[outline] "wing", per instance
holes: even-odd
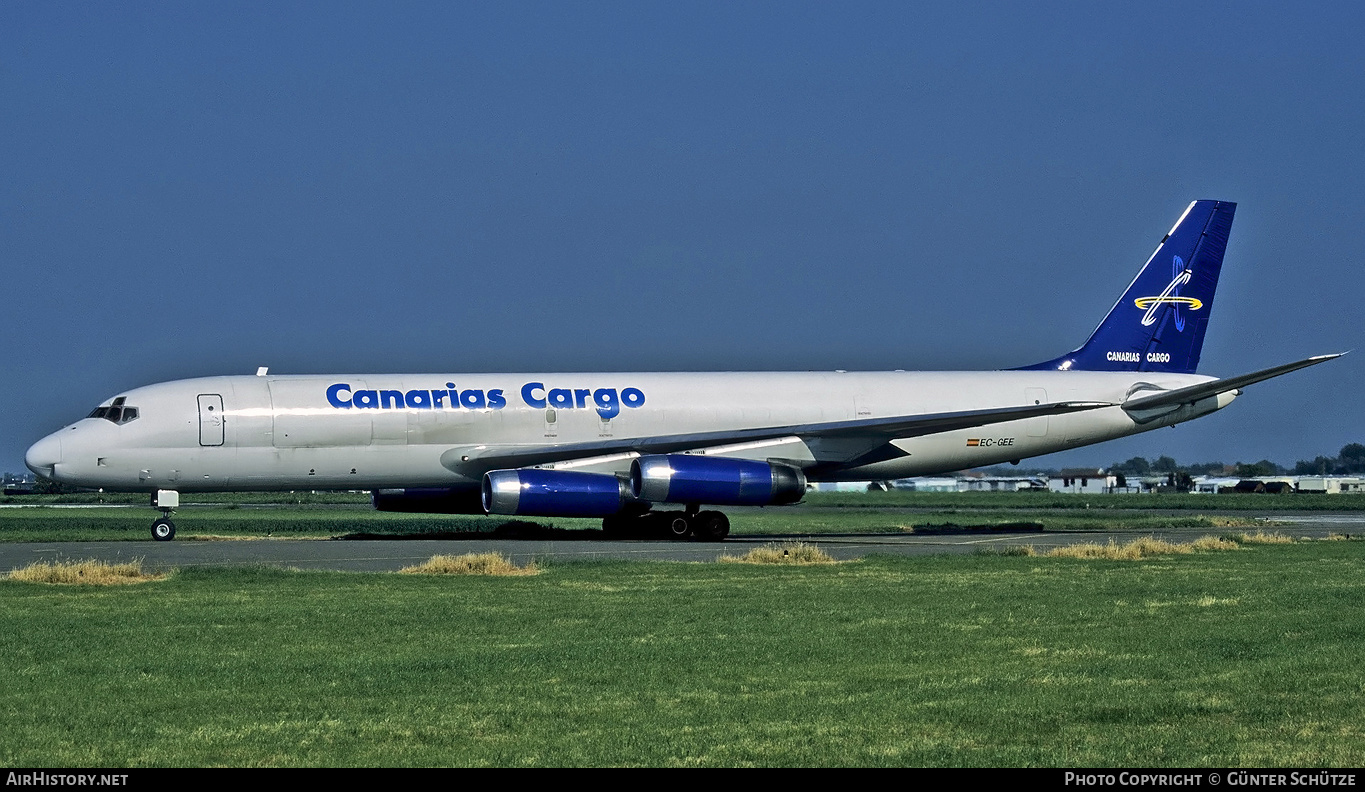
[[[1215,380],[1191,386],[1134,397],[1122,403],[1123,410],[1130,412],[1170,408],[1193,403],[1202,399],[1240,389],[1246,386],[1340,357],[1345,353],[1337,353],[1317,356],[1239,376]]]
[[[475,445],[452,448],[442,455],[441,464],[452,471],[471,476],[492,470],[548,464],[574,459],[622,454],[662,454],[727,445],[789,438],[860,441],[852,445],[872,447],[896,438],[905,438],[1043,416],[1058,415],[1115,406],[1111,403],[1074,401],[1000,408],[731,430],[560,444],[506,445]]]

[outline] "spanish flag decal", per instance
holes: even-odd
[[[966,440],[966,445],[970,447],[975,447],[980,445],[980,440],[975,438]]]

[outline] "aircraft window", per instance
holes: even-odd
[[[109,406],[107,407],[97,407],[86,417],[105,419],[119,425],[128,423],[138,418],[138,409],[133,407]],[[115,402],[122,403],[122,397]]]

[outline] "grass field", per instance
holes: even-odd
[[[1255,517],[1231,515],[1210,516],[1192,512],[1152,513],[1132,510],[990,509],[829,508],[802,504],[798,506],[729,510],[734,535],[812,535],[846,533],[898,533],[968,527],[987,529],[994,527],[1026,528],[1032,530],[1114,530],[1157,531],[1175,528],[1206,528],[1212,530],[1265,525]],[[508,522],[510,518],[456,515],[423,515],[375,512],[365,504],[264,506],[227,504],[184,508],[175,514],[179,540],[212,537],[389,537],[410,536],[437,537],[501,531],[589,531],[599,537],[600,519],[533,518]],[[17,542],[78,541],[144,541],[150,539],[149,526],[157,513],[148,508],[108,507],[63,508],[54,506],[0,509],[0,541]]]
[[[0,761],[11,766],[292,765],[1009,766],[1358,766],[1365,762],[1365,621],[1356,617],[1365,587],[1361,542],[1341,541],[1262,546],[1130,562],[1006,556],[883,558],[831,565],[592,563],[543,566],[536,576],[490,577],[193,569],[134,586],[80,587],[0,581],[0,647],[8,683],[0,689]]]
[[[1185,506],[1158,511],[1164,496],[1108,496],[1091,498],[1005,493],[812,493],[803,504],[787,507],[728,509],[734,535],[808,535],[850,533],[903,533],[953,527],[1006,527],[1061,531],[1113,530],[1158,531],[1170,528],[1221,528],[1259,526],[1259,514],[1274,510],[1275,496],[1169,496]],[[178,537],[399,537],[403,535],[438,537],[460,534],[490,533],[510,520],[462,515],[419,515],[372,511],[366,497],[351,493],[249,493],[230,496],[197,496],[175,515]],[[65,508],[50,496],[33,508],[0,508],[0,542],[86,541],[145,541],[156,512],[141,505],[82,504],[82,508]],[[502,530],[598,531],[602,520],[529,518]],[[1212,512],[1228,504],[1260,503],[1262,509],[1255,514],[1235,509],[1210,516],[1193,508],[1192,503]],[[1323,496],[1347,512],[1357,499],[1353,496]],[[1150,505],[1148,509],[1111,507],[1108,497]],[[1285,496],[1296,504],[1310,503],[1314,496]]]
[[[735,535],[812,535],[836,533],[893,533],[951,528],[1027,527],[1036,530],[1115,530],[1156,531],[1175,528],[1220,529],[1257,526],[1259,515],[1281,511],[1353,511],[1365,508],[1365,495],[1120,495],[1088,496],[1035,493],[810,493],[799,506],[727,509]],[[492,532],[509,522],[506,518],[457,515],[423,515],[373,512],[367,493],[299,492],[293,493],[186,494],[185,505],[175,516],[179,538],[285,536],[300,537],[441,536]],[[3,505],[28,505],[36,508],[0,508],[0,541],[90,541],[147,539],[154,512],[143,495],[86,493],[77,495],[9,497]],[[600,529],[599,519],[531,518],[513,525],[512,529],[579,531]]]

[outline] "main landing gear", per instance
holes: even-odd
[[[151,527],[152,538],[157,541],[169,541],[174,539],[176,529],[174,523],[169,519],[172,512],[179,504],[179,496],[178,491],[166,490],[158,490],[152,494],[151,505],[162,512],[162,517],[154,521]]]
[[[689,507],[687,511],[649,512],[639,515],[613,515],[603,519],[603,532],[614,538],[670,538],[680,540],[690,539],[716,542],[724,540],[730,532],[729,520],[723,513],[716,511],[699,511],[697,507]]]

